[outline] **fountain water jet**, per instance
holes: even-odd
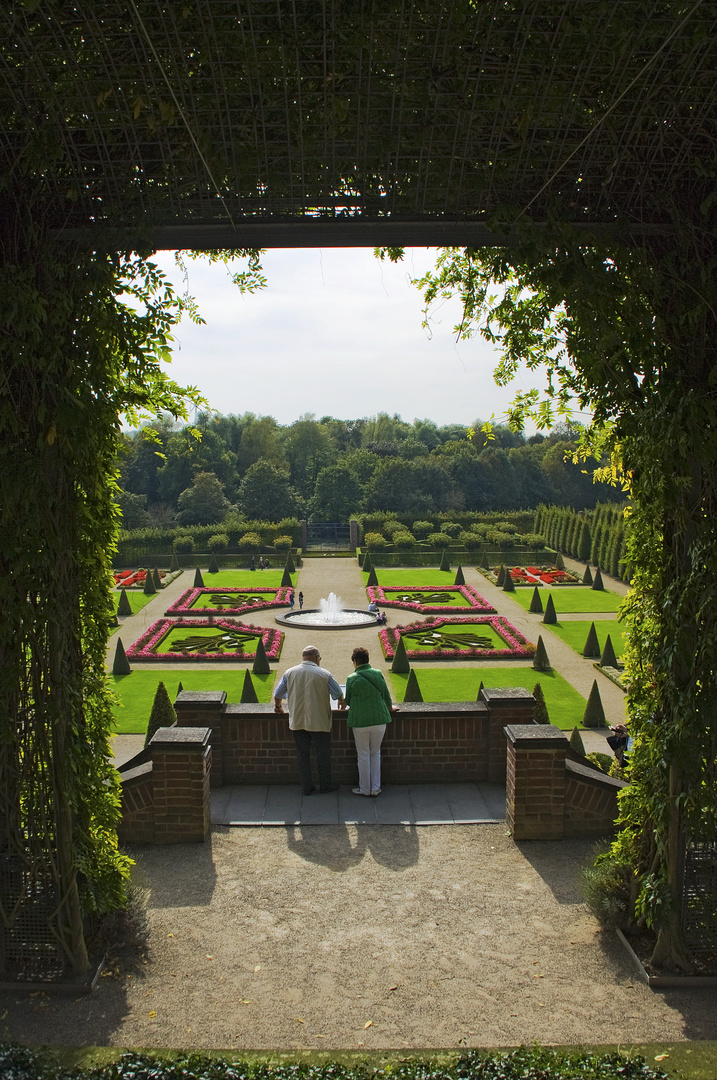
[[[328,598],[321,598],[318,609],[305,609],[301,611],[277,615],[275,621],[286,626],[296,626],[327,630],[351,628],[376,625],[376,614],[364,609],[344,608],[341,597],[330,591]]]

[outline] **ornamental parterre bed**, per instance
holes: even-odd
[[[516,587],[522,586],[539,587],[543,585],[580,585],[584,584],[580,576],[571,571],[552,566],[545,565],[540,567],[530,566],[525,567],[521,566],[506,567]],[[487,569],[478,567],[479,571],[489,580],[496,585],[501,567]]]
[[[438,617],[405,626],[385,627],[380,630],[379,636],[386,661],[394,658],[399,637],[403,637],[407,655],[410,660],[422,660],[529,659],[535,654],[535,645],[531,643],[504,617],[496,615],[485,617],[472,616],[445,618]],[[494,647],[492,641],[494,636],[505,643],[505,647]],[[474,631],[452,631],[451,627],[475,627]],[[419,647],[411,647],[411,638],[420,643]],[[487,630],[488,634],[481,634],[481,628]],[[435,647],[430,646],[435,640]]]
[[[284,634],[277,629],[256,627],[227,619],[199,620],[164,618],[156,621],[127,651],[127,658],[136,661],[178,661],[185,662],[220,661],[235,662],[255,659],[258,637],[262,638],[267,659],[276,660],[280,657]],[[173,640],[170,648],[162,647],[169,635]],[[176,631],[187,631],[186,637],[181,637]]]
[[[407,589],[397,586],[368,586],[367,591],[368,599],[381,606],[398,608],[413,611],[419,614],[435,614],[461,612],[468,610],[487,614],[497,612],[471,585],[421,586]],[[451,603],[447,602],[441,603],[441,596],[458,595],[464,602]]]
[[[180,617],[187,615],[236,615],[263,610],[282,607],[289,607],[289,594],[292,590],[288,587],[283,586],[279,588],[261,587],[249,589],[237,587],[222,588],[222,589],[207,587],[187,589],[165,612],[165,616]],[[205,598],[214,600],[212,604],[206,603],[198,605]]]

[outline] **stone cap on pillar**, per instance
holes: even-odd
[[[204,692],[186,691],[182,690],[177,696],[174,703],[175,709],[178,707],[189,706],[197,710],[205,709],[215,711],[220,708],[225,704],[227,697],[226,691],[212,691]]]
[[[545,749],[549,748],[557,750],[567,748],[569,742],[564,732],[552,725],[517,724],[505,726],[503,730],[509,742],[523,749]]]
[[[509,708],[517,705],[534,706],[535,702],[532,692],[520,687],[503,689],[483,688],[480,693],[481,698],[486,702],[491,709],[498,708]]]
[[[152,749],[171,750],[184,750],[194,747],[203,747],[209,744],[212,729],[204,727],[185,727],[173,726],[160,728],[155,732],[150,741],[149,745]]]

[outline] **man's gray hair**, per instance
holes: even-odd
[[[312,656],[316,655],[320,655],[320,651],[317,647],[312,645],[308,645],[302,649],[302,657]]]

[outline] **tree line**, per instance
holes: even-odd
[[[593,467],[570,460],[581,428],[563,423],[546,435],[525,436],[498,424],[489,435],[481,431],[482,423],[438,425],[427,419],[408,422],[385,413],[352,421],[306,414],[290,425],[279,425],[273,417],[246,413],[240,416],[202,413],[193,425],[177,426],[170,418],[161,418],[123,436],[118,457],[119,489],[117,497],[124,529],[220,523],[233,508],[246,519],[276,521],[291,517],[312,517],[317,520],[345,521],[355,514],[385,511],[418,516],[449,511],[502,511],[537,508],[541,504],[593,508],[598,502],[619,501],[622,495],[604,483],[593,483]]]

